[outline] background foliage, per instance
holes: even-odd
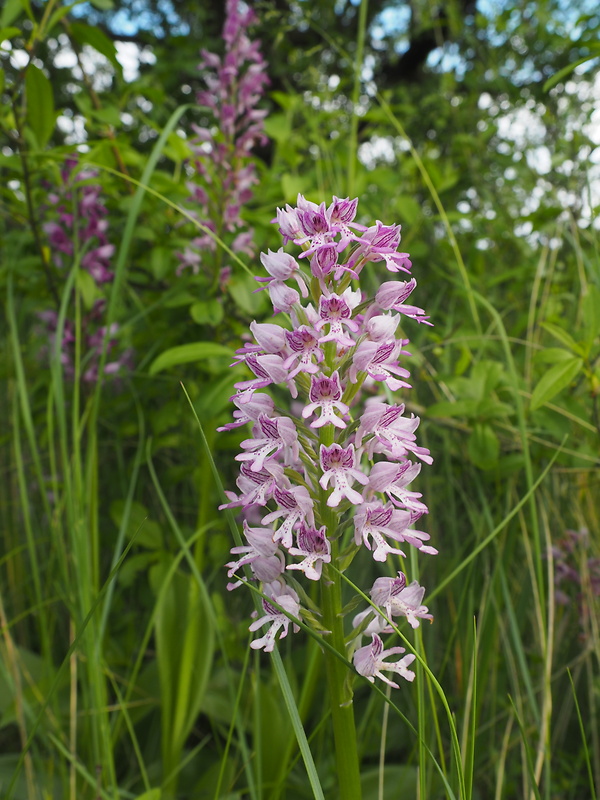
[[[191,125],[211,125],[210,114],[197,104],[199,49],[221,50],[224,3],[95,0],[92,4],[7,0],[1,12],[0,288],[2,293],[1,390],[0,793],[8,798],[312,797],[270,661],[248,653],[247,595],[226,593],[223,569],[231,544],[208,454],[180,382],[184,383],[225,486],[233,483],[232,461],[244,433],[214,434],[230,416],[231,356],[252,319],[264,320],[268,304],[254,291],[257,260],[218,249],[219,267],[231,266],[230,282],[216,286],[214,273],[177,272],[178,254],[197,233],[188,196]],[[399,222],[433,329],[411,330],[413,388],[408,408],[417,413],[436,463],[419,484],[430,508],[427,529],[440,552],[423,574],[435,623],[414,637],[455,714],[463,765],[463,788],[451,762],[449,730],[439,699],[425,673],[393,696],[420,736],[360,682],[355,683],[365,797],[417,796],[450,797],[424,745],[434,753],[456,797],[595,798],[600,788],[598,562],[600,285],[597,217],[600,151],[599,16],[596,3],[537,0],[530,2],[351,2],[266,0],[254,4],[271,83],[263,104],[269,141],[254,151],[259,181],[244,212],[259,251],[280,246],[270,218],[299,192],[314,200],[360,195],[362,221]],[[336,796],[318,645],[306,638],[289,636],[280,649],[326,796]],[[102,198],[114,279],[98,285],[81,266],[86,241],[58,266],[47,225],[56,218],[56,192],[69,204],[85,188]],[[57,329],[73,326],[73,375],[46,325],[50,314]],[[114,327],[109,354],[85,339],[92,325]],[[76,150],[84,178],[65,188],[64,162]],[[102,380],[85,380],[84,372],[96,363]],[[351,572],[361,587],[374,577]],[[119,362],[112,375],[103,375],[103,364]]]

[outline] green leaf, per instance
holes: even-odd
[[[299,193],[304,193],[306,188],[306,181],[304,177],[288,173],[284,173],[281,178],[281,183],[282,193],[286,202],[295,203]]]
[[[436,417],[440,418],[449,417],[472,417],[476,412],[477,405],[476,401],[470,400],[458,400],[453,402],[449,401],[441,402],[430,405],[426,411],[428,417]]]
[[[39,68],[30,63],[27,68],[25,80],[27,105],[26,118],[27,124],[34,134],[40,149],[45,147],[55,126],[55,118],[53,91],[50,82]]]
[[[75,2],[65,6],[60,7],[53,13],[47,26],[45,30],[47,33],[51,32],[53,27],[71,11],[75,7],[82,4],[86,0],[75,0]]]
[[[97,285],[91,275],[84,269],[80,269],[78,272],[76,282],[77,288],[81,295],[84,305],[87,310],[91,309],[99,294]]]
[[[78,22],[72,22],[70,27],[73,38],[81,45],[87,44],[101,54],[104,55],[115,68],[120,75],[122,75],[122,67],[117,58],[117,53],[115,44],[98,28]],[[113,7],[111,3],[107,8]]]
[[[569,333],[561,327],[553,323],[543,322],[542,326],[545,330],[557,339],[574,353],[579,355],[583,355],[583,351],[581,345],[577,343]]]
[[[272,114],[265,119],[264,124],[265,133],[277,142],[286,142],[290,137],[292,132],[291,127],[291,121],[286,114]]]
[[[0,42],[5,42],[3,41],[9,40],[15,36],[19,35],[22,31],[16,27],[7,27],[5,28],[0,28]]]
[[[199,301],[193,304],[190,309],[190,314],[193,320],[199,324],[217,325],[222,321],[224,314],[222,304],[214,298],[206,301]]]
[[[227,286],[227,290],[239,308],[252,317],[258,316],[261,308],[265,302],[263,296],[265,292],[256,293],[257,284],[249,275],[242,275],[238,273],[233,275]]]
[[[557,364],[547,372],[543,376],[535,388],[532,394],[530,406],[532,411],[539,408],[549,401],[564,388],[569,385],[581,370],[583,363],[583,359],[576,357],[572,357]]]
[[[0,19],[0,28],[5,28],[11,25],[11,24],[19,15],[24,6],[21,0],[6,0],[2,12]]]
[[[600,49],[597,48],[591,53],[586,56],[579,59],[560,70],[547,80],[542,87],[542,91],[546,92],[558,83],[565,77],[575,70],[576,67],[586,62],[599,56],[600,54]]]
[[[109,105],[99,109],[91,109],[89,113],[93,118],[103,123],[117,128],[121,122],[121,118],[119,110],[116,106]]]
[[[493,468],[497,463],[500,450],[498,439],[492,428],[486,424],[476,424],[470,436],[467,447],[469,456],[472,463],[476,466],[484,470]]]
[[[582,301],[583,319],[585,331],[585,343],[588,354],[600,334],[600,290],[597,286],[590,284]]]
[[[106,11],[111,10],[114,6],[113,0],[90,0],[92,6],[101,10]]]
[[[566,360],[571,360],[572,356],[569,351],[563,348],[553,348],[545,348],[541,351],[537,351],[534,356],[534,360],[536,364],[549,364],[553,365]]]
[[[194,401],[194,407],[198,415],[201,420],[208,420],[217,416],[226,409],[230,409],[231,405],[229,399],[232,394],[233,390],[232,386],[234,381],[233,374],[228,373],[219,381],[210,385],[205,392],[202,392],[199,398]]]
[[[141,503],[133,502],[130,507],[128,523],[126,534],[128,540],[135,538],[135,544],[150,549],[158,549],[162,547],[163,538],[161,529],[157,522],[148,518],[150,513]],[[110,508],[110,516],[115,525],[120,529],[127,502],[123,500],[118,500],[111,503]]]
[[[135,800],[161,800],[161,789],[155,788],[143,793],[143,794],[138,796]]]
[[[171,367],[217,357],[226,357],[231,358],[234,354],[231,349],[219,344],[211,342],[197,342],[171,348],[158,356],[151,365],[149,371],[150,376]]]

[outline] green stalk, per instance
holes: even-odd
[[[338,779],[338,797],[342,800],[362,800],[356,730],[353,705],[345,685],[348,672],[346,665],[326,648],[324,652],[329,700],[333,725],[336,763]],[[343,627],[341,577],[338,570],[326,569],[324,578],[321,582],[323,620],[325,629],[329,632],[329,643],[343,658],[347,658]],[[327,536],[331,543],[331,564],[337,564],[339,557],[339,543],[337,531],[337,513],[326,505],[327,493],[321,489],[320,510],[321,521],[326,527]],[[321,431],[320,442],[326,446],[331,446],[334,433],[330,425]]]

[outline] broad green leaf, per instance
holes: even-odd
[[[109,105],[102,108],[89,110],[90,116],[103,123],[115,127],[120,126],[121,118],[119,110],[116,106]]]
[[[17,18],[24,7],[24,5],[21,0],[6,0],[2,12],[0,19],[0,28],[7,28]]]
[[[193,304],[190,309],[190,314],[192,318],[196,323],[201,324],[217,325],[222,321],[224,313],[222,304],[214,298],[206,301],[199,301]]]
[[[149,370],[149,374],[153,375],[163,370],[171,367],[217,357],[226,357],[231,358],[234,354],[231,349],[217,343],[209,342],[197,342],[171,348],[158,356],[151,365]]]
[[[158,523],[153,520],[149,519],[149,512],[141,503],[132,502],[130,508],[127,531],[126,534],[128,540],[135,538],[135,544],[150,549],[157,549],[162,547],[163,541],[162,531]],[[126,505],[125,500],[118,500],[112,502],[110,506],[110,517],[117,527],[121,526]]]
[[[227,286],[227,290],[232,297],[239,308],[252,317],[258,316],[261,308],[265,302],[263,298],[264,292],[256,292],[258,285],[249,275],[234,274]]]
[[[135,800],[161,800],[162,793],[160,788],[155,788],[143,793],[143,794],[136,797]]]
[[[160,280],[164,278],[173,266],[173,254],[171,249],[164,247],[157,246],[152,248],[150,255],[150,268],[154,277],[158,280]]]
[[[0,42],[4,41],[9,40],[15,36],[19,35],[22,31],[16,27],[7,27],[5,28],[0,28]]]
[[[442,402],[433,404],[427,408],[427,416],[432,417],[470,417],[475,414],[477,405],[476,401],[472,400],[458,400],[454,402]]]
[[[111,10],[114,6],[113,0],[90,0],[91,5],[101,10],[106,11]]]
[[[81,295],[84,305],[87,310],[91,309],[99,294],[98,287],[90,273],[83,269],[79,269],[76,282],[77,288]]]
[[[183,139],[176,132],[172,132],[168,137],[167,142],[168,143],[164,150],[165,155],[173,161],[177,163],[190,158],[190,148],[188,143]]]
[[[421,217],[423,212],[421,206],[412,196],[406,195],[401,195],[395,198],[394,206],[398,213],[399,217],[403,225],[412,225]]]
[[[47,26],[45,29],[46,33],[50,33],[53,27],[71,11],[75,7],[81,4],[87,0],[74,0],[76,1],[68,5],[63,6],[59,8],[53,13]]]
[[[25,80],[27,105],[26,120],[29,127],[35,136],[40,149],[44,148],[54,129],[55,121],[54,101],[52,87],[49,81],[41,70],[32,63],[27,68]]]
[[[232,387],[234,380],[233,374],[228,373],[219,381],[211,384],[194,402],[194,407],[198,415],[201,420],[208,420],[217,416],[226,409],[231,409],[231,403],[229,399],[233,391]]]
[[[502,380],[504,369],[503,364],[497,361],[485,360],[481,360],[474,364],[469,379],[474,390],[470,394],[480,400],[488,399],[490,394],[498,385]]]
[[[285,114],[272,114],[265,119],[264,124],[265,133],[277,142],[286,142],[290,137],[292,132],[291,125],[291,120]]]
[[[468,453],[471,460],[474,465],[482,469],[490,469],[497,464],[500,450],[498,439],[492,428],[486,424],[476,424],[468,440]]]
[[[285,93],[280,91],[274,91],[270,93],[271,98],[281,107],[284,109],[289,110],[296,106],[298,102],[297,95]]]
[[[76,41],[81,45],[86,44],[90,46],[98,52],[106,57],[115,68],[120,75],[122,75],[122,67],[117,58],[117,53],[115,43],[98,28],[78,22],[73,22],[70,26],[71,32]]]
[[[306,188],[306,181],[303,177],[289,173],[283,173],[281,180],[281,186],[283,195],[286,202],[296,202],[297,195],[304,192]]]
[[[573,352],[579,355],[583,355],[583,351],[581,345],[575,341],[569,333],[560,326],[553,323],[543,322],[542,327],[553,336]]]
[[[583,363],[583,359],[576,357],[572,357],[556,365],[544,374],[532,393],[530,407],[532,411],[537,409],[549,401],[564,388],[569,385],[581,370]]]
[[[569,351],[563,348],[544,348],[544,349],[536,352],[534,358],[535,364],[551,364],[552,366],[563,361],[572,359],[572,356]]]

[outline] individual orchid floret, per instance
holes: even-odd
[[[382,505],[379,501],[371,503],[363,503],[357,510],[354,517],[355,531],[355,542],[358,546],[362,541],[368,549],[372,550],[374,560],[382,562],[386,561],[388,554],[395,554],[405,557],[405,552],[389,545],[385,537],[400,541],[406,540],[402,535],[410,523],[410,516],[400,516],[401,512],[397,512],[391,504]]]
[[[294,368],[289,372],[288,378],[291,379],[301,372],[305,372],[311,374],[317,373],[319,369],[318,365],[323,361],[324,355],[319,345],[318,333],[313,329],[307,326],[301,325],[294,330],[285,332],[286,339],[289,349],[293,352],[284,360],[283,367],[288,370],[296,360],[298,362]]]
[[[299,195],[298,199],[297,218],[300,225],[301,236],[294,239],[294,243],[300,245],[308,244],[308,247],[299,257],[307,257],[321,249],[335,249],[334,239],[336,231],[332,230],[324,202],[318,206]]]
[[[412,628],[418,628],[420,619],[434,620],[432,615],[428,613],[428,608],[421,604],[426,588],[420,586],[416,580],[406,586],[406,577],[402,572],[398,572],[397,578],[383,577],[376,579],[370,593],[373,603],[383,609],[388,617],[405,616]]]
[[[244,510],[254,505],[265,506],[272,496],[277,485],[282,485],[284,477],[283,467],[271,460],[261,470],[253,471],[251,463],[243,462],[240,466],[240,472],[236,484],[241,492],[239,496],[230,491],[224,491],[230,502],[219,506],[220,509],[240,507]]]
[[[304,298],[308,297],[308,289],[303,275],[299,270],[299,266],[296,260],[290,255],[286,253],[281,248],[276,252],[269,251],[260,255],[261,262],[271,277],[267,278],[261,277],[256,277],[255,280],[262,282],[267,282],[269,289],[274,282],[281,284],[293,276]]]
[[[322,488],[326,489],[331,481],[334,485],[334,489],[327,501],[327,505],[331,508],[337,507],[344,497],[354,504],[358,505],[362,503],[362,496],[349,485],[355,480],[365,486],[369,478],[357,468],[354,446],[350,444],[344,449],[338,444],[334,444],[328,447],[322,444],[320,448],[320,462],[323,474],[319,482]]]
[[[271,323],[258,323],[254,321],[250,325],[250,330],[258,346],[265,353],[287,355],[286,350],[286,331],[281,326]]]
[[[310,266],[312,275],[317,279],[321,280],[336,269],[335,278],[338,279],[338,269],[340,269],[338,262],[338,252],[334,246],[320,248],[316,251],[310,260]]]
[[[245,440],[241,444],[242,449],[249,451],[236,455],[236,461],[252,461],[251,470],[258,473],[263,467],[266,459],[273,457],[281,451],[287,454],[289,460],[295,462],[298,457],[298,438],[295,426],[292,420],[287,417],[280,417],[270,418],[264,414],[260,414],[254,429],[254,438]]]
[[[230,399],[238,407],[233,412],[234,421],[218,428],[217,432],[227,431],[241,426],[249,422],[256,422],[261,413],[272,416],[274,409],[274,404],[273,400],[269,395],[262,393],[252,393],[250,396],[246,395],[235,395]]]
[[[361,242],[361,237],[354,232],[357,231],[362,232],[367,230],[366,226],[353,222],[357,212],[358,202],[358,197],[351,201],[349,198],[341,199],[334,196],[333,201],[327,210],[327,213],[330,223],[332,229],[341,234],[340,240],[337,246],[337,251],[341,253],[351,241]]]
[[[279,281],[273,281],[268,287],[270,297],[273,308],[274,314],[281,313],[290,313],[293,309],[300,301],[300,295],[296,290],[284,283]]]
[[[275,520],[283,517],[283,523],[272,535],[273,541],[280,541],[287,550],[293,545],[293,529],[297,523],[307,521],[312,525],[314,521],[313,508],[314,503],[307,489],[303,486],[298,486],[286,489],[275,486],[273,496],[278,505],[279,509],[268,514],[261,520],[263,524],[269,524]]]
[[[386,662],[382,660],[388,656],[406,652],[405,648],[398,646],[384,650],[381,638],[374,632],[371,644],[358,649],[354,654],[353,659],[354,666],[358,673],[374,684],[374,678],[378,677],[393,688],[399,688],[398,684],[387,678],[381,671],[394,672],[410,682],[414,680],[416,674],[407,668],[416,658],[415,654],[410,654],[395,662]]]
[[[331,546],[326,536],[326,526],[317,529],[307,526],[303,521],[297,534],[297,547],[290,547],[288,552],[292,555],[304,557],[300,563],[287,565],[287,570],[301,570],[309,580],[320,580],[323,563],[331,563]]]
[[[398,460],[406,460],[408,453],[413,453],[424,462],[429,464],[433,463],[429,450],[417,445],[414,433],[420,423],[419,416],[403,417],[405,408],[404,404],[390,406],[380,401],[372,400],[367,403],[367,408],[361,417],[356,437],[357,446],[361,445],[365,436],[372,436],[366,447],[367,453],[371,459],[375,452],[381,452]]]
[[[354,332],[359,331],[359,325],[357,321],[352,319],[352,310],[360,301],[360,293],[347,290],[342,296],[332,294],[328,296],[322,295],[320,299],[319,308],[320,321],[315,324],[316,330],[320,330],[329,323],[329,330],[328,334],[320,337],[319,342],[335,341],[342,347],[346,348],[354,346],[355,341],[343,331],[342,325]]]
[[[320,409],[321,413],[320,417],[313,421],[310,426],[314,428],[319,428],[329,423],[340,429],[346,428],[346,423],[335,414],[335,408],[343,415],[349,411],[349,407],[341,401],[342,391],[338,372],[335,371],[330,378],[323,376],[312,376],[309,394],[310,403],[303,409],[302,416],[306,419]]]
[[[277,209],[276,216],[272,221],[277,223],[279,227],[279,232],[282,236],[284,241],[284,245],[298,237],[301,232],[301,228],[296,209],[292,208],[288,203],[285,209]]]
[[[364,328],[369,340],[377,342],[389,342],[395,335],[400,319],[399,315],[375,315],[369,317],[364,324]]]
[[[265,615],[255,620],[248,628],[252,632],[267,624],[271,625],[265,635],[258,639],[252,641],[249,646],[253,649],[262,649],[266,652],[272,652],[279,631],[283,630],[278,638],[286,638],[291,621],[286,614],[299,619],[300,611],[299,598],[296,592],[281,581],[277,580],[263,586],[264,593],[282,608],[286,613],[280,610],[263,598],[262,604]],[[294,633],[300,630],[299,626],[294,623],[293,627]]]
[[[283,358],[276,354],[268,354],[258,355],[251,353],[245,356],[245,362],[256,377],[252,379],[237,382],[234,386],[238,391],[238,400],[243,404],[250,401],[255,391],[266,387],[273,383],[279,383],[285,381],[288,377],[288,373],[283,364]]]
[[[413,277],[409,281],[390,281],[382,283],[375,297],[375,302],[382,310],[393,310],[403,314],[408,317],[414,319],[418,322],[433,326],[424,310],[415,306],[405,305],[405,301],[410,295],[416,287],[417,283]]]
[[[421,464],[405,461],[401,463],[393,463],[385,461],[375,463],[370,471],[368,488],[372,491],[386,494],[395,505],[420,514],[428,513],[427,507],[420,499],[423,494],[411,491],[406,488],[420,472]]]
[[[374,341],[364,340],[358,346],[354,354],[352,365],[349,372],[350,381],[355,384],[358,379],[358,373],[365,372],[374,380],[381,382],[385,382],[391,391],[397,391],[402,388],[410,388],[410,384],[402,379],[410,377],[409,371],[398,365],[397,356],[401,351],[402,342],[394,340],[382,344]]]
[[[228,574],[229,579],[244,565],[250,565],[253,575],[257,580],[267,583],[275,581],[283,572],[285,568],[285,559],[277,544],[273,542],[271,528],[251,528],[245,519],[242,527],[248,544],[231,548],[231,554],[243,556],[237,561],[228,562],[225,566],[229,567]],[[239,580],[226,586],[228,590],[233,590],[241,585],[243,581]]]
[[[371,606],[355,616],[352,622],[353,629],[360,628],[367,619],[368,621],[366,627],[362,630],[360,635],[372,636],[373,634],[388,633],[392,633],[393,629],[380,613],[376,612]]]
[[[412,265],[408,253],[401,253],[397,252],[401,237],[400,233],[401,227],[398,225],[386,226],[378,220],[376,225],[367,229],[361,238],[361,243],[353,255],[351,261],[352,267],[366,261],[375,262],[384,261],[387,269],[392,272],[404,271],[409,273]]]

